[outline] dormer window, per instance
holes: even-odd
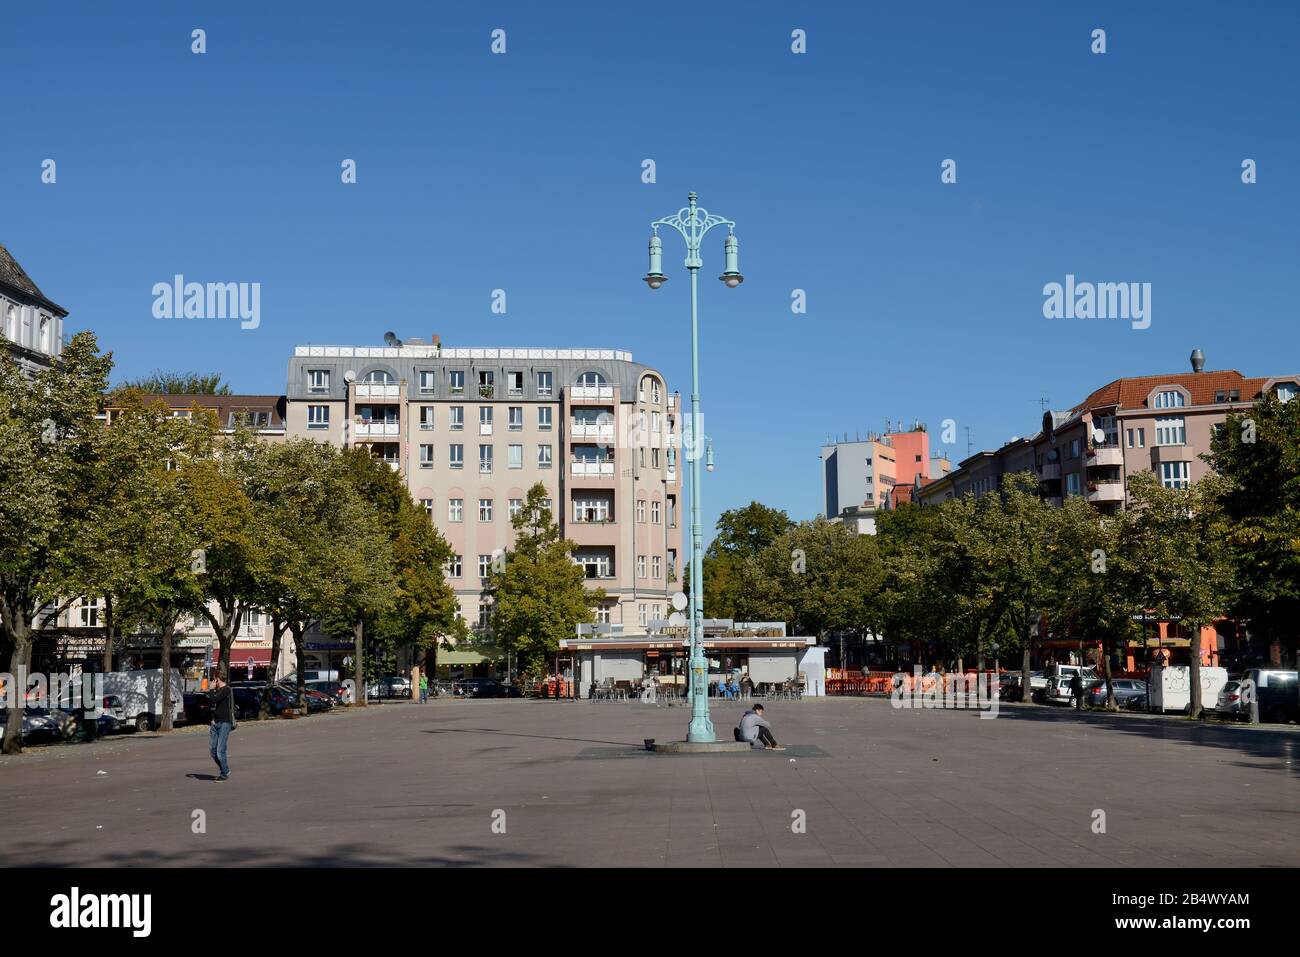
[[[309,392],[316,393],[328,392],[330,387],[330,375],[329,370],[323,369],[312,369],[308,371],[308,384]]]
[[[1294,398],[1300,390],[1295,382],[1284,382],[1278,384],[1274,390],[1280,402],[1284,404]]]
[[[394,384],[395,380],[391,373],[384,370],[373,370],[367,374],[362,381],[367,384]]]
[[[1154,404],[1154,408],[1173,408],[1184,407],[1186,404],[1186,397],[1181,391],[1173,390],[1168,390],[1156,393]]]

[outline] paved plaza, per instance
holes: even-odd
[[[232,779],[214,783],[205,728],[41,749],[0,760],[0,799],[8,839],[0,856],[3,866],[221,865],[813,866],[1295,866],[1300,863],[1300,730],[1224,727],[1136,716],[1079,715],[1064,709],[1006,706],[997,720],[982,720],[972,711],[899,711],[882,698],[768,702],[768,716],[788,751],[682,756],[649,753],[642,739],[672,740],[684,736],[689,709],[620,702],[452,701],[380,706],[300,720],[241,724],[231,739]],[[743,707],[722,701],[712,711],[720,735],[728,736]],[[207,830],[193,833],[199,809]],[[1102,811],[1106,833],[1093,831]]]

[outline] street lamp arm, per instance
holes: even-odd
[[[730,230],[734,230],[736,223],[697,207],[683,207],[673,216],[662,218],[651,223],[651,228],[657,232],[659,226],[671,227],[680,233],[691,251],[697,251],[704,236],[714,227],[724,225]]]

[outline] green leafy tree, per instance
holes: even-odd
[[[54,365],[30,378],[23,375],[7,350],[0,350],[0,645],[12,674],[30,666],[33,621],[42,605],[58,598],[59,552],[81,532],[85,484],[83,470],[93,466],[96,442],[101,427],[94,417],[112,365],[111,355],[100,355],[95,337],[85,331],[74,336]],[[8,754],[20,752],[23,708],[10,708],[2,748]]]
[[[717,534],[706,550],[702,559],[705,606],[710,617],[757,620],[757,613],[750,607],[746,607],[742,570],[746,561],[755,558],[794,525],[786,512],[753,501],[745,507],[723,512],[716,524]]]
[[[522,673],[535,673],[548,656],[558,651],[560,639],[574,637],[576,625],[593,621],[593,608],[605,598],[603,589],[586,589],[583,568],[571,559],[576,545],[562,537],[551,513],[544,503],[548,492],[539,482],[530,488],[522,508],[511,521],[516,534],[515,546],[504,553],[489,574],[488,589],[493,599],[492,630],[501,648],[518,656]]]
[[[212,395],[223,396],[232,394],[229,386],[221,382],[221,375],[217,373],[206,374],[190,372],[177,373],[158,370],[150,374],[125,381],[115,391],[132,390],[145,394],[176,395]]]

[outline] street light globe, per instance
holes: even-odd
[[[668,277],[665,275],[652,273],[646,275],[643,279],[651,289],[659,289]]]
[[[706,471],[710,472],[710,473],[714,471],[714,463],[710,462],[706,464]]]
[[[728,288],[735,288],[743,282],[743,276],[738,273],[728,273],[719,277]]]

